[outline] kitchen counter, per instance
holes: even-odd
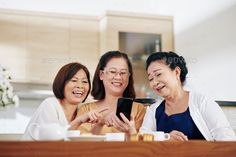
[[[61,141],[59,142],[0,142],[0,156],[9,157],[7,156],[16,157],[31,157],[35,156],[40,157],[76,157],[78,156],[95,157],[99,156],[104,157],[114,157],[118,156],[135,157],[151,157],[155,156],[162,157],[199,157],[203,156],[212,157],[236,157],[236,142],[212,142],[200,141],[178,142],[99,142],[77,141],[69,141],[67,142]]]

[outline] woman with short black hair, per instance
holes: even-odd
[[[148,111],[146,112],[144,120],[141,128],[141,132],[158,131],[163,131],[169,133],[172,140],[186,141],[189,139],[221,140],[235,140],[235,134],[230,125],[223,112],[219,106],[216,102],[199,93],[192,91],[188,91],[183,88],[184,83],[188,72],[184,58],[173,52],[158,52],[150,55],[146,62],[146,68],[148,75],[149,83],[151,87],[157,95],[158,95],[165,99],[163,101],[152,104]]]

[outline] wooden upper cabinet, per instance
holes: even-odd
[[[97,17],[78,16],[73,15],[31,12],[0,10],[0,63],[8,68],[12,77],[14,82],[52,84],[56,74],[62,66],[70,62],[80,62],[88,67],[92,74],[95,69],[99,55],[99,22]],[[91,63],[88,62],[89,59]]]
[[[99,23],[98,19],[94,19],[88,18],[86,19],[79,19],[81,20],[75,19],[71,19],[70,22],[70,47],[69,56],[71,61],[78,61],[87,66],[92,76],[94,72],[98,62],[99,54]]]
[[[26,32],[27,40],[26,39],[27,47],[27,51],[30,52],[27,61],[29,66],[27,68],[27,80],[31,82],[40,83],[51,83],[57,72],[61,66],[65,63],[68,56],[69,44],[68,46],[69,36],[68,34],[69,30],[69,19],[61,19],[49,17],[41,17],[27,16]]]
[[[156,34],[161,36],[162,51],[169,51],[174,49],[173,36],[173,21],[172,17],[166,16],[161,16],[145,14],[128,13],[120,12],[108,12],[101,18],[100,23],[100,53],[102,54],[110,50],[118,50],[120,49],[119,44],[119,33],[123,32],[132,33],[143,33]],[[130,44],[132,45],[132,41]]]
[[[26,19],[24,16],[20,16],[8,14],[5,14],[1,13],[0,16],[0,64],[3,66],[7,67],[10,74],[13,78],[18,80],[22,80],[26,79],[26,72],[27,62],[28,56],[26,48]]]

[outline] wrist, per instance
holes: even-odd
[[[87,121],[85,119],[87,118],[84,118],[88,115],[82,115],[78,117],[77,122],[76,121],[77,126],[79,126]]]
[[[98,122],[94,124],[99,127],[102,127],[106,124],[102,122]]]
[[[137,132],[136,128],[134,127],[130,128],[128,131],[129,135],[136,134]]]

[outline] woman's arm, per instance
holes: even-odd
[[[202,98],[204,106],[203,107],[202,105],[200,110],[205,121],[212,136],[214,140],[227,140],[225,141],[232,140],[236,140],[235,134],[228,121],[222,110],[218,104],[214,101],[210,99],[204,98]]]
[[[146,111],[146,109],[143,104],[139,104],[139,103],[135,106],[138,106],[135,108],[137,108],[136,112],[132,112],[132,114],[134,118],[135,123],[135,127],[138,133],[142,125]]]
[[[109,109],[107,108],[98,108],[100,109],[95,109],[78,116],[70,123],[70,129],[72,130],[79,127],[82,124],[87,122],[92,123],[96,123],[98,122],[100,117],[101,117],[102,112],[106,111]]]

